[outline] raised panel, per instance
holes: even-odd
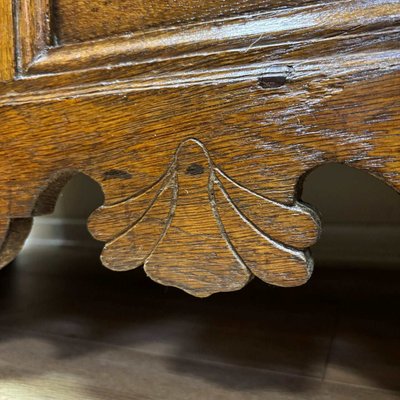
[[[103,0],[99,1],[87,0],[54,0],[53,5],[53,14],[56,19],[56,33],[59,43],[67,43],[84,41],[133,32],[139,32],[154,28],[168,27],[185,23],[199,22],[217,18],[233,16],[249,12],[270,10],[288,4],[281,0],[204,0],[200,1],[196,0]],[[291,2],[291,7],[309,3],[313,0],[297,0]]]
[[[47,8],[48,0],[21,0],[18,18],[19,55],[21,75],[28,73],[35,74],[55,72],[64,72],[95,68],[135,65],[147,63],[152,70],[152,64],[180,58],[180,66],[183,58],[207,56],[208,65],[224,54],[229,53],[228,64],[235,64],[238,58],[240,65],[250,53],[261,52],[253,61],[263,62],[271,68],[271,62],[296,59],[308,49],[311,56],[336,55],[341,46],[346,54],[366,45],[374,47],[379,43],[375,40],[365,41],[365,34],[381,38],[385,35],[385,47],[391,47],[393,32],[397,37],[397,27],[400,16],[400,6],[398,2],[387,0],[372,2],[353,1],[314,2],[308,6],[302,1],[292,8],[278,7],[279,0],[269,3],[271,10],[262,12],[260,7],[251,13],[237,16],[230,15],[220,19],[213,17],[211,11],[223,10],[223,2],[210,3],[207,13],[201,13],[202,6],[192,2],[187,2],[187,10],[199,9],[198,18],[206,19],[207,14],[211,21],[183,23],[179,26],[173,25],[173,15],[163,14],[157,21],[171,26],[156,29],[144,28],[126,35],[111,36],[100,40],[87,40],[76,43],[63,43],[63,37],[59,37],[56,26],[63,26],[56,21],[61,16],[69,21],[81,38],[85,38],[85,32],[106,19],[109,27],[124,27],[119,23],[113,22],[113,18],[128,18],[123,14],[104,13],[108,15],[85,24],[81,20],[85,14],[78,11],[67,13],[65,9]],[[259,0],[248,2],[256,7]],[[139,0],[131,0],[132,4]]]

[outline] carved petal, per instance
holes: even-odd
[[[120,236],[106,245],[103,250],[101,258],[104,265],[110,269],[119,271],[130,270],[135,268],[141,266],[150,255],[158,243],[165,231],[170,217],[172,200],[174,200],[173,187],[167,186],[163,192],[157,197],[154,203],[146,213],[133,226]]]
[[[210,200],[209,191],[211,168],[207,154],[198,142],[188,141],[182,145],[177,155],[178,195],[176,209],[167,232],[145,265],[146,272],[153,279],[163,284],[178,287],[201,298],[216,292],[238,290],[246,284],[252,275],[232,251],[213,209],[213,204]]]
[[[294,250],[277,243],[263,233],[253,224],[236,208],[227,194],[220,185],[215,184],[215,198],[219,214],[225,230],[235,250],[249,269],[259,278],[268,283],[280,286],[294,286],[304,284],[309,278],[312,271],[312,260],[308,258],[302,251]]]
[[[293,206],[288,206],[278,203],[254,193],[234,182],[219,170],[218,172],[218,178],[234,204],[249,220],[254,221],[259,229],[274,239],[289,246],[303,249],[311,246],[317,241],[320,229],[320,223],[317,214],[310,208],[298,202]]]
[[[104,241],[108,241],[123,233],[129,226],[133,226],[146,212],[150,208],[157,197],[171,178],[171,174],[169,173],[139,196],[133,197],[113,205],[101,207],[93,212],[88,221],[88,227],[94,237],[99,240]]]

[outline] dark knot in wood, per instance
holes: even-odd
[[[204,167],[196,163],[192,163],[194,164],[189,165],[186,170],[186,174],[191,175],[200,175],[204,173]]]

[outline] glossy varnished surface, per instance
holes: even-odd
[[[176,289],[166,289],[147,280],[140,271],[116,274],[99,267],[97,251],[38,247],[22,253],[14,264],[0,272],[0,397],[8,400],[79,399],[88,400],[131,399],[162,400],[195,400],[204,398],[227,400],[319,400],[323,399],[394,400],[400,398],[399,374],[400,324],[397,306],[399,271],[380,264],[373,268],[355,267],[351,264],[324,266],[317,262],[315,277],[308,286],[290,290],[271,287],[254,282],[241,292],[213,296],[202,300],[191,298]]]
[[[151,29],[85,42],[86,35],[101,34],[101,28],[74,20],[83,42],[68,45],[58,41],[55,25],[68,1],[58,2],[59,8],[51,8],[49,0],[21,0],[14,11],[15,40],[7,34],[1,45],[1,54],[8,54],[2,73],[15,72],[14,79],[5,79],[0,85],[0,190],[0,266],[16,255],[27,232],[22,229],[12,236],[10,228],[14,220],[29,221],[32,216],[51,212],[59,191],[69,178],[81,171],[99,183],[105,194],[105,204],[90,220],[91,233],[106,243],[102,259],[107,267],[117,270],[133,269],[143,264],[148,275],[158,282],[180,288],[197,296],[240,289],[254,276],[277,286],[295,286],[305,283],[311,276],[312,260],[307,249],[317,240],[321,229],[317,213],[299,201],[302,180],[309,171],[324,163],[338,162],[367,171],[400,191],[400,145],[399,2],[386,0],[368,1],[293,2],[290,8],[274,1],[266,11],[257,1],[248,3],[252,10],[242,14],[240,2],[229,3],[238,13],[231,12],[227,2],[205,2],[201,4],[211,17],[204,23],[175,21],[170,28]],[[81,0],[74,11],[87,7],[87,1]],[[109,2],[111,26],[116,12]],[[192,9],[197,2],[186,2],[187,7]],[[223,17],[216,20],[217,8]]]
[[[0,81],[6,81],[11,80],[14,76],[15,72],[14,67],[14,35],[13,22],[12,3],[6,0],[2,0],[0,3],[0,14],[1,18],[0,29],[0,36],[1,40],[0,51]]]
[[[153,90],[145,92],[65,99],[1,107],[4,133],[0,152],[4,165],[0,183],[6,190],[1,211],[6,216],[28,216],[39,211],[52,198],[46,189],[60,180],[59,171],[83,171],[102,185],[108,206],[139,195],[150,188],[164,175],[173,161],[178,148],[192,138],[202,143],[216,167],[254,198],[261,196],[285,206],[293,207],[299,180],[309,170],[325,162],[337,161],[368,170],[385,180],[395,188],[399,188],[400,143],[398,129],[398,97],[399,74],[386,70],[381,76],[372,70],[368,80],[354,75],[335,78],[336,87],[332,88],[330,79],[300,78],[277,88],[263,88],[257,81]],[[177,193],[172,203],[167,201],[159,210],[161,214],[144,227],[162,236],[164,227],[175,229],[173,223],[179,221],[178,206],[171,225],[166,224],[169,212],[184,198],[191,212],[185,211],[193,230],[185,240],[165,250],[165,254],[172,252],[177,267],[182,266],[182,278],[164,276],[159,280],[188,290],[185,273],[192,273],[184,261],[193,257],[197,244],[206,243],[206,227],[216,222],[213,214],[200,212],[201,207],[208,206],[207,170],[200,175],[183,174],[169,189]],[[300,279],[291,279],[287,263],[284,256],[279,263],[280,246],[271,257],[277,259],[279,265],[269,270],[273,277],[264,280],[283,285],[303,283],[312,271],[302,259],[308,255],[298,257],[295,268],[304,270]],[[227,234],[231,241],[244,242],[263,253],[261,241],[248,235],[248,221],[234,222],[237,214],[225,214],[224,229],[235,229]],[[199,292],[197,282],[187,291],[202,296],[218,290],[225,291],[242,286],[244,282],[233,275],[216,287],[210,274],[205,286]],[[127,242],[106,264],[112,267],[128,261],[135,254]],[[316,226],[304,220],[300,226],[300,235],[315,237]],[[115,220],[133,223],[126,208],[122,206]],[[203,258],[203,262],[194,266],[197,274],[204,268],[212,274],[212,266]],[[289,213],[288,229],[299,221],[297,215]],[[93,234],[102,233],[103,225],[91,225]],[[279,221],[281,212],[279,206],[273,212],[275,220]],[[7,154],[13,154],[13,169],[7,161]],[[233,244],[233,250],[243,258],[239,246]],[[194,157],[187,160],[187,166],[198,163]],[[223,264],[224,257],[222,251],[215,256]],[[146,251],[149,256],[153,251],[155,243]],[[281,220],[274,230],[284,227]],[[264,234],[272,234],[267,225]],[[197,179],[199,184],[188,188]],[[163,268],[163,262],[159,258],[158,265]],[[131,263],[130,268],[136,267],[139,263]],[[202,251],[207,258],[207,246]],[[204,275],[200,274],[198,280],[203,281]],[[260,263],[269,261],[260,257]],[[246,213],[253,213],[251,206]]]
[[[205,0],[201,1],[191,0],[140,0],[98,1],[82,0],[78,2],[69,0],[55,0],[53,3],[57,35],[60,42],[65,43],[103,38],[112,35],[139,31],[143,33],[146,29],[173,26],[184,23],[197,22],[203,22],[215,18],[220,18],[255,11],[262,11],[281,7],[286,4],[281,0],[268,1],[262,0]],[[292,6],[308,4],[301,0],[292,2]]]
[[[357,0],[324,2],[318,1],[307,7],[307,1],[296,1],[289,7],[272,8],[264,12],[262,7],[238,16],[233,8],[224,18],[211,19],[203,23],[197,23],[192,21],[176,22],[167,28],[134,30],[126,34],[108,36],[97,40],[88,40],[77,43],[63,44],[57,32],[59,14],[51,7],[49,0],[21,0],[16,17],[16,46],[15,53],[18,75],[28,75],[55,72],[85,71],[94,67],[119,68],[126,66],[135,66],[127,70],[135,76],[144,67],[151,68],[150,77],[160,73],[160,67],[153,64],[167,61],[169,74],[176,69],[180,73],[186,69],[185,64],[189,63],[188,72],[195,75],[199,73],[208,76],[213,65],[217,59],[219,67],[234,66],[252,70],[252,64],[264,62],[269,71],[272,62],[331,56],[347,55],[363,49],[365,58],[369,58],[370,52],[397,48],[398,26],[400,15],[400,6],[397,1],[387,0],[361,1]],[[66,17],[73,21],[76,30],[83,33],[91,27],[90,23],[78,23],[77,11],[86,1],[80,1]],[[112,4],[107,3],[110,14],[106,14],[97,22],[120,29],[120,25],[109,20],[121,16],[111,12]],[[207,2],[210,11],[218,9],[216,2]],[[199,2],[187,3],[189,8]],[[105,79],[104,70],[100,79]]]

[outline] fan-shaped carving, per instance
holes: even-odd
[[[195,139],[188,139],[179,146],[172,162],[163,177],[143,193],[113,205],[101,207],[91,215],[88,226],[95,238],[107,242],[102,254],[102,262],[110,269],[124,271],[144,265],[145,271],[152,279],[165,285],[176,286],[196,296],[204,297],[216,292],[237,290],[243,287],[254,275],[268,283],[281,286],[297,286],[307,281],[312,271],[312,260],[302,249],[307,248],[316,241],[319,231],[318,219],[312,210],[297,202],[291,206],[283,205],[254,193],[235,182],[215,166],[204,145]]]

